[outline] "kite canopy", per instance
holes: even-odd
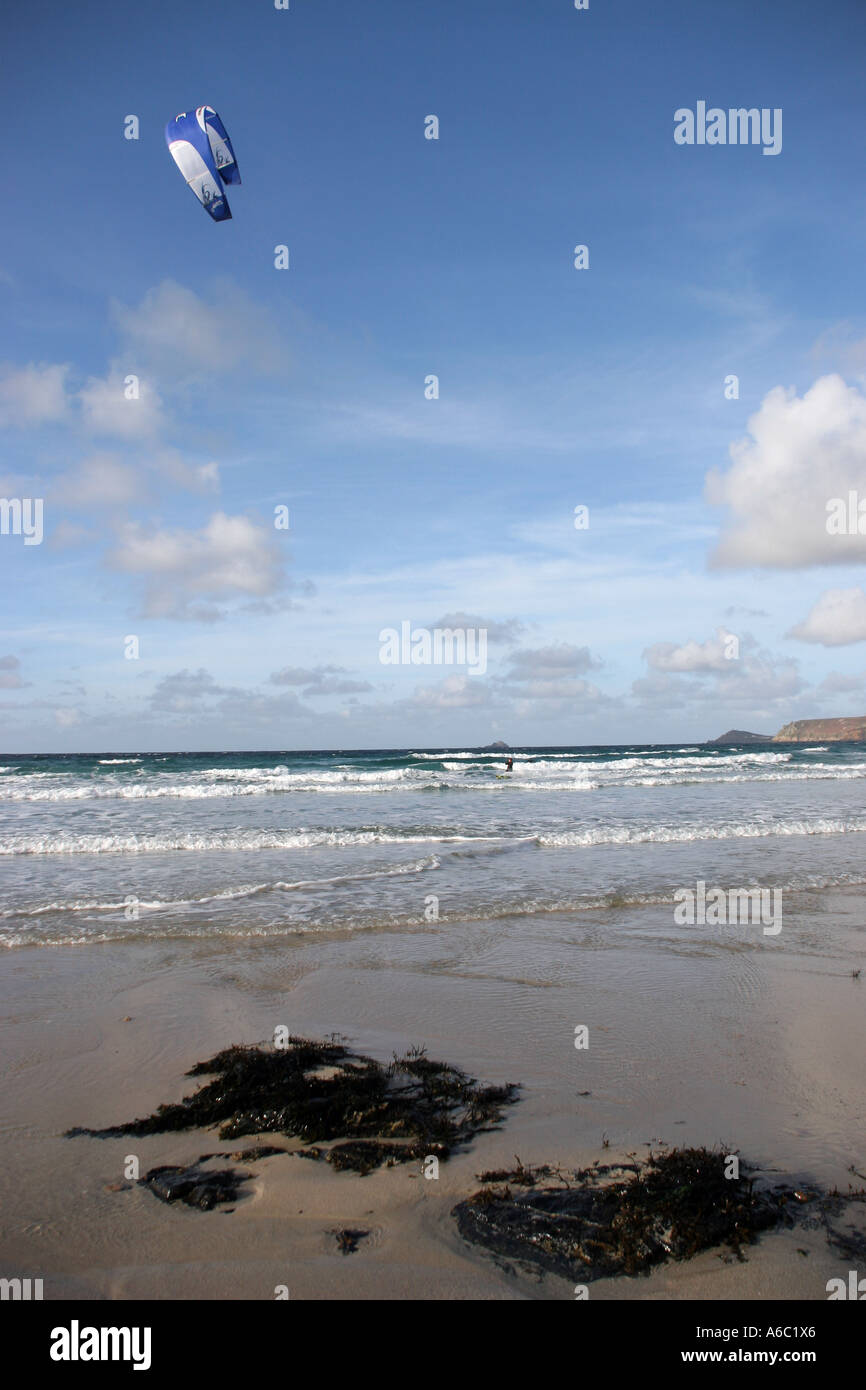
[[[230,220],[232,215],[222,184],[241,184],[240,174],[230,139],[217,112],[211,106],[201,106],[190,112],[181,113],[166,125],[166,139],[170,153],[188,185],[214,221]]]

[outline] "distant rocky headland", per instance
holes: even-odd
[[[795,721],[785,725],[774,737],[773,742],[856,741],[866,741],[866,716],[823,719],[812,719]]]
[[[838,718],[801,720],[788,723],[774,735],[766,735],[733,729],[712,740],[707,740],[707,744],[733,744],[787,742],[866,741],[866,716],[859,717],[847,716]]]
[[[732,729],[718,737],[707,742],[711,744],[734,744],[763,743],[773,741],[773,736],[753,733],[748,731]]]

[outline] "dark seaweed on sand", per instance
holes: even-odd
[[[100,1130],[77,1129],[68,1133],[103,1137],[138,1136],[218,1125],[220,1139],[233,1139],[252,1134],[279,1133],[311,1145],[339,1139],[327,1156],[334,1166],[366,1173],[384,1162],[391,1164],[432,1155],[445,1160],[451,1150],[501,1121],[503,1108],[517,1100],[517,1086],[483,1086],[457,1068],[428,1058],[418,1048],[386,1065],[335,1042],[322,1042],[292,1036],[284,1049],[234,1046],[195,1066],[186,1074],[215,1078],[177,1104],[161,1105],[152,1116]]]
[[[205,1170],[194,1164],[185,1168],[177,1166],[161,1166],[150,1170],[139,1182],[166,1203],[180,1202],[201,1210],[208,1211],[219,1205],[236,1201],[240,1194],[240,1185],[250,1180],[249,1176],[230,1169],[217,1171]]]
[[[506,1180],[529,1189],[514,1195],[510,1185],[484,1188],[453,1210],[463,1237],[515,1262],[583,1281],[623,1274],[643,1274],[665,1259],[687,1259],[706,1249],[726,1244],[742,1259],[741,1248],[757,1239],[759,1233],[785,1219],[784,1203],[777,1195],[757,1193],[749,1177],[725,1178],[726,1154],[691,1147],[651,1156],[646,1163],[593,1167],[562,1179],[556,1186],[539,1184],[522,1165],[513,1173],[483,1174],[482,1179]]]

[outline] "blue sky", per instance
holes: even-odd
[[[1,101],[7,195],[0,251],[0,496],[44,499],[43,543],[0,534],[0,744],[8,751],[375,746],[673,741],[710,737],[731,726],[772,732],[788,719],[866,709],[866,535],[828,535],[825,502],[853,491],[866,500],[866,337],[863,257],[866,10],[857,2],[699,5],[549,1],[440,0],[436,5],[297,0],[284,12],[263,1],[72,7],[51,0],[7,20]],[[165,147],[164,122],[203,101],[219,110],[236,148],[243,184],[230,192],[233,221],[214,225],[188,192]],[[405,621],[430,629],[443,622],[488,630],[488,670],[381,664],[379,632]],[[676,145],[674,111],[698,105],[782,109],[782,147]],[[589,246],[589,269],[573,268],[575,245]],[[274,268],[274,247],[289,246],[290,269]],[[289,506],[290,530],[274,529],[276,506]],[[139,117],[140,139],[123,138],[127,115]],[[427,115],[439,117],[439,140],[424,139]],[[588,529],[574,529],[575,506],[589,507]],[[124,399],[128,375],[139,377],[140,399]],[[439,399],[424,398],[428,375],[439,376]]]

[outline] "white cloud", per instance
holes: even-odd
[[[806,642],[817,643],[826,647],[839,646],[866,640],[866,594],[861,587],[848,589],[831,589],[821,595],[806,618],[785,635]]]
[[[726,474],[713,469],[706,477],[706,496],[712,504],[729,508],[729,518],[711,560],[716,566],[758,566],[783,569],[820,564],[846,563],[866,558],[866,535],[829,535],[827,529],[827,502],[834,498],[846,498],[851,489],[866,497],[866,397],[836,374],[820,378],[801,398],[779,386],[770,392],[747,424],[751,435],[730,446],[732,466]]]
[[[204,490],[219,491],[220,485],[219,465],[214,460],[208,463],[198,466],[195,470],[196,479],[200,487]]]
[[[715,636],[702,643],[692,640],[680,645],[669,642],[656,643],[645,650],[644,655],[650,667],[657,671],[671,673],[683,673],[730,672],[732,668],[732,657],[725,654],[731,652],[730,635],[720,627]]]
[[[756,721],[747,726],[756,728],[759,721],[792,717],[790,702],[807,688],[795,658],[780,658],[760,647],[754,637],[747,633],[739,639],[738,655],[725,656],[725,630],[720,628],[715,637],[701,643],[690,641],[683,644],[658,643],[643,651],[651,672],[632,683],[632,693],[639,705],[648,710],[690,710],[708,718],[708,711],[728,724],[736,723],[731,711],[738,711],[737,717]]]
[[[74,509],[98,507],[121,507],[140,498],[143,492],[140,474],[134,469],[118,460],[116,456],[108,454],[97,454],[84,461],[76,471],[60,476],[51,487],[52,496],[58,501]]]
[[[85,427],[92,433],[132,439],[152,437],[162,431],[165,425],[159,397],[152,384],[143,378],[137,378],[137,387],[127,381],[127,377],[137,374],[114,371],[105,378],[90,378],[79,394]],[[137,395],[129,396],[129,392],[136,389]]]
[[[27,427],[64,419],[69,409],[65,383],[69,368],[65,365],[31,364],[22,368],[7,367],[0,372],[0,426]]]
[[[203,464],[190,462],[177,448],[162,446],[147,452],[145,464],[164,479],[180,488],[200,494],[219,493],[221,486],[219,464],[213,461]]]
[[[285,365],[286,353],[269,314],[230,282],[218,285],[209,302],[174,281],[166,280],[146,293],[140,304],[132,308],[114,301],[111,311],[129,347],[130,371],[136,371],[138,363],[182,379],[248,366],[260,372],[277,372]]]
[[[485,631],[489,642],[501,641],[509,644],[515,642],[523,631],[523,624],[514,618],[502,621],[488,619],[461,611],[447,613],[428,626],[435,628]]]
[[[122,529],[120,543],[109,559],[114,568],[143,576],[146,582],[144,614],[150,617],[196,618],[207,622],[224,616],[213,604],[193,606],[196,599],[221,600],[242,595],[264,596],[283,588],[282,553],[271,530],[243,516],[230,516],[217,511],[201,530],[148,530],[133,522]]]

